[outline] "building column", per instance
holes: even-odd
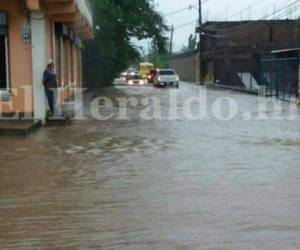
[[[45,66],[47,62],[46,55],[46,30],[45,17],[44,13],[40,12],[31,12],[31,21],[32,43],[32,67],[33,85],[34,119],[40,120],[45,124],[46,116],[46,106],[45,93],[42,81],[43,81],[43,71],[45,70]]]

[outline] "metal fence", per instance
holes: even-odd
[[[276,59],[261,59],[261,75],[260,84],[266,86],[266,94],[269,96],[275,96],[284,101],[296,101],[298,89],[298,58],[282,58]]]

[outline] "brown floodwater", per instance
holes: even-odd
[[[232,121],[221,121],[215,118],[198,121],[189,120],[181,115],[176,119],[143,121],[138,115],[143,107],[139,105],[129,109],[130,119],[124,121],[113,118],[107,121],[98,121],[90,117],[84,121],[76,121],[69,127],[43,128],[29,137],[24,138],[0,137],[0,249],[48,249],[155,250],[199,250],[266,249],[279,250],[300,249],[300,125],[298,117],[294,120],[243,120],[245,111],[248,116],[257,114],[257,97],[248,95],[219,90],[208,90],[208,108],[211,108],[216,99],[223,96],[234,98],[238,102],[239,114]],[[169,110],[167,99],[169,92],[177,92],[179,101],[176,105],[181,111],[184,99],[205,90],[192,84],[183,84],[181,89],[154,89],[150,87],[118,87],[104,90],[102,94],[108,97],[136,97],[155,96],[161,100],[163,113]],[[105,112],[118,112],[118,108],[106,109]],[[289,103],[283,103],[283,108],[287,110]],[[269,109],[266,114],[279,112]],[[102,109],[94,105],[92,109]]]

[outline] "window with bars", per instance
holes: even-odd
[[[5,12],[0,11],[0,25],[7,25],[7,16]]]
[[[74,45],[71,41],[71,50],[70,48],[71,56],[70,54],[71,60],[71,66],[70,64],[71,68],[71,79],[72,85],[75,81],[74,76],[74,66],[75,62],[74,57]]]
[[[55,60],[56,66],[57,80],[59,84],[59,86],[63,86],[67,82],[67,78],[66,73],[67,75],[66,60],[67,60],[66,55],[66,39],[68,34],[68,30],[66,26],[62,23],[55,23]]]
[[[62,52],[61,39],[60,37],[56,35],[55,38],[55,64],[57,79],[57,81],[59,85],[60,87],[62,83]]]
[[[64,38],[64,62],[63,66],[64,76],[64,85],[68,85],[69,83],[70,64],[70,60],[69,55],[70,57],[70,51],[69,40],[66,38]]]

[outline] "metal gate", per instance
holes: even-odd
[[[290,101],[292,102],[297,100],[298,84],[298,58],[279,58],[275,59],[274,58],[270,59],[261,59],[261,75],[260,84],[266,86],[266,94],[269,96],[275,96],[284,101]]]

